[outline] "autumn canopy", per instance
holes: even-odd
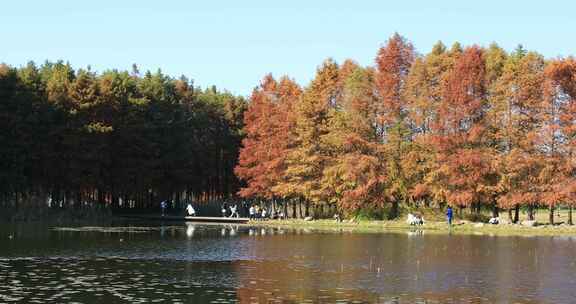
[[[33,63],[17,68],[0,64],[0,206],[16,209],[34,201],[78,208],[88,205],[122,208],[155,208],[160,200],[169,200],[174,210],[188,202],[219,203],[223,200],[241,200],[270,205],[273,210],[283,209],[290,217],[370,214],[375,217],[392,219],[414,209],[441,210],[447,206],[473,213],[506,211],[515,222],[523,208],[531,218],[536,208],[549,208],[551,222],[554,209],[576,205],[576,60],[572,57],[548,59],[521,46],[509,52],[495,44],[445,47],[440,41],[426,54],[418,54],[409,40],[396,33],[374,52],[374,64],[365,67],[349,59],[339,63],[329,58],[319,65],[311,82],[302,87],[288,76],[277,78],[268,73],[247,99],[213,89],[200,89],[185,77],[172,78],[161,73],[140,73],[136,65],[131,72],[113,70],[98,74],[88,69],[74,70],[64,62],[48,62],[38,67]]]
[[[495,44],[485,48],[475,45],[463,47],[456,43],[449,49],[440,42],[426,55],[417,54],[409,41],[396,33],[377,52],[374,66],[364,67],[349,59],[340,64],[329,59],[322,63],[310,84],[302,88],[289,78],[275,79],[269,74],[253,92],[245,117],[245,136],[235,172],[246,183],[238,194],[248,197],[288,202],[296,200],[309,206],[353,214],[360,210],[385,208],[390,219],[398,216],[400,208],[443,207],[448,205],[473,210],[510,210],[510,216],[521,207],[547,206],[552,211],[557,205],[572,206],[576,201],[576,182],[574,175],[576,136],[576,62],[573,58],[545,59],[537,53],[524,50],[521,46],[509,53]]]

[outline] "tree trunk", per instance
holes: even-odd
[[[529,221],[533,221],[534,219],[534,209],[532,205],[529,205],[528,208],[528,219]]]
[[[305,204],[305,215],[306,217],[310,216],[309,209],[310,205],[308,201]]]
[[[112,208],[120,208],[119,199],[119,197],[117,193],[114,192],[110,195],[112,195],[112,199],[111,197],[112,203]]]
[[[182,208],[181,203],[181,193],[180,191],[176,191],[175,196],[175,202],[176,208]]]
[[[80,190],[77,190],[75,194],[76,196],[75,203],[74,205],[75,209],[78,209],[83,207],[82,200],[82,194]]]
[[[499,217],[499,208],[497,204],[495,203],[493,206],[492,215],[494,218]]]
[[[100,189],[98,189],[97,196],[98,205],[101,207],[105,205],[105,200],[103,191]]]
[[[392,202],[392,207],[389,216],[389,220],[392,220],[397,218],[398,216],[398,207],[399,207],[397,199]]]
[[[515,208],[514,217],[513,223],[518,223],[519,219],[519,211],[520,207],[519,204],[516,204]]]
[[[296,208],[297,210],[296,205],[297,207],[296,201],[293,201],[293,205],[292,216],[293,219],[296,219],[297,217]],[[300,198],[299,199],[300,201]]]
[[[549,223],[550,225],[554,225],[554,206],[552,205],[550,205],[549,210]]]
[[[568,212],[568,223],[569,225],[573,225],[572,214],[572,207],[570,204]]]
[[[16,190],[14,193],[14,209],[17,210],[18,210],[20,206],[19,207],[18,200],[18,193]]]

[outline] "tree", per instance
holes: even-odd
[[[404,94],[407,104],[407,116],[412,135],[412,143],[411,148],[402,160],[402,168],[409,186],[409,197],[415,201],[422,201],[428,204],[436,198],[443,199],[443,191],[436,188],[429,178],[435,164],[435,151],[431,149],[433,136],[433,127],[440,119],[438,111],[443,99],[443,91],[446,86],[447,77],[455,61],[442,42],[437,42],[431,52],[424,57],[417,57],[406,80],[406,87]]]
[[[433,126],[433,132],[432,143],[437,153],[437,164],[435,169],[431,174],[434,182],[441,190],[447,203],[453,206],[471,206],[479,210],[480,202],[490,200],[490,186],[492,182],[493,174],[490,164],[491,151],[486,139],[486,122],[485,118],[486,104],[485,65],[482,50],[476,46],[465,48],[463,53],[457,59],[453,68],[448,76],[443,93],[443,99],[438,110],[439,119]]]
[[[322,141],[329,150],[332,157],[325,169],[323,174],[322,183],[324,192],[331,194],[332,201],[338,205],[340,210],[351,213],[363,208],[368,210],[383,207],[387,197],[382,195],[387,185],[385,159],[379,140],[376,124],[375,110],[378,105],[373,89],[374,85],[373,70],[366,68],[356,67],[346,78],[343,82],[341,109],[332,111],[329,121],[330,131],[324,135]]]
[[[499,181],[497,187],[499,207],[510,208],[515,206],[516,212],[513,221],[518,221],[518,207],[523,204],[532,205],[538,203],[537,178],[540,164],[536,149],[535,139],[541,124],[541,106],[543,99],[544,69],[545,64],[543,57],[535,53],[526,53],[521,50],[517,50],[509,56],[503,68],[502,74],[493,85],[491,95],[491,108],[489,114],[498,153],[494,159],[499,173]]]
[[[274,130],[272,124],[271,118],[274,112],[272,99],[276,98],[277,83],[271,75],[267,75],[262,82],[260,88],[254,90],[250,99],[250,105],[245,115],[245,130],[246,136],[242,143],[242,147],[239,158],[239,163],[235,170],[236,174],[247,182],[247,187],[242,188],[239,194],[244,197],[248,197],[257,195],[266,198],[270,198],[273,196],[272,189],[273,183],[269,177],[269,172],[267,172],[266,164],[270,159],[271,139]]]
[[[270,75],[266,75],[259,89],[254,90],[249,107],[245,115],[245,128],[246,136],[243,141],[243,146],[240,152],[239,163],[235,170],[238,175],[247,182],[247,186],[240,190],[239,194],[244,197],[258,197],[270,199],[277,194],[284,194],[274,189],[282,178],[285,170],[285,158],[286,150],[290,144],[290,131],[293,126],[291,114],[294,103],[299,98],[301,91],[297,84],[285,76],[278,82]]]
[[[240,183],[232,171],[236,164],[240,140],[245,103],[243,99],[215,89],[206,90],[194,89],[186,78],[174,79],[163,74],[146,72],[145,76],[113,70],[99,74],[86,70],[74,71],[69,64],[60,61],[55,63],[47,62],[38,68],[33,62],[19,69],[2,65],[0,69],[0,128],[11,131],[0,134],[0,158],[2,162],[0,200],[13,206],[44,206],[49,201],[50,206],[83,208],[96,201],[99,206],[118,208],[154,207],[158,198],[172,200],[174,208],[178,206],[182,198],[204,200],[220,198],[235,194]]]
[[[389,184],[387,190],[387,196],[391,198],[392,208],[388,217],[393,218],[398,216],[399,202],[406,200],[408,186],[401,165],[401,158],[409,149],[410,131],[406,123],[407,103],[404,97],[404,91],[406,87],[406,80],[414,59],[414,50],[412,45],[403,37],[396,33],[388,41],[386,45],[379,50],[376,60],[375,82],[379,100],[379,106],[377,110],[377,124],[381,139],[388,158],[387,163],[387,175],[389,179]]]
[[[284,197],[291,193],[285,193],[282,187],[277,187],[283,182],[287,168],[288,168],[287,159],[290,150],[294,148],[294,129],[296,125],[295,107],[302,95],[302,91],[299,85],[293,80],[285,76],[281,78],[278,84],[277,95],[277,99],[275,103],[275,110],[273,114],[270,118],[274,125],[274,131],[271,138],[271,154],[270,161],[267,167],[274,185],[272,189],[275,197]]]
[[[554,220],[553,212],[555,207],[562,202],[567,202],[571,209],[574,204],[574,175],[576,171],[573,157],[576,146],[576,128],[574,124],[576,120],[576,60],[572,58],[553,60],[545,69],[546,80],[545,84],[544,121],[544,126],[542,134],[541,150],[545,163],[545,169],[541,174],[542,200],[549,206],[550,214],[550,223],[553,224]],[[570,216],[569,221],[572,225],[572,216],[570,208]]]
[[[302,96],[295,105],[296,113],[296,121],[294,131],[294,143],[287,151],[286,162],[287,168],[283,179],[278,187],[283,189],[284,196],[299,197],[316,204],[322,204],[330,199],[322,190],[321,179],[328,158],[325,148],[322,144],[321,138],[327,133],[329,109],[337,105],[339,75],[338,65],[329,58],[318,69],[309,87],[305,89]]]
[[[505,50],[503,49],[497,44],[493,42],[489,46],[484,52],[485,53],[484,57],[486,62],[486,75],[487,87],[489,87],[500,78],[503,73],[504,69],[508,56]]]

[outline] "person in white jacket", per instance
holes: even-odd
[[[231,213],[229,217],[231,218],[234,217],[238,218],[239,216],[237,209],[237,205],[234,205],[230,207],[230,213]]]
[[[195,216],[196,214],[195,210],[191,204],[188,204],[186,210],[188,214],[188,216]]]
[[[249,216],[250,220],[254,220],[255,219],[255,215],[256,211],[254,206],[252,206],[254,205],[250,206],[249,211]]]

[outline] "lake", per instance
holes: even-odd
[[[403,231],[387,233],[355,233],[343,231],[318,231],[299,229],[265,228],[239,225],[209,225],[142,223],[129,222],[105,226],[64,226],[40,224],[1,225],[0,234],[0,303],[293,303],[570,303],[576,300],[576,237],[500,237],[477,235],[430,234],[426,231]]]

